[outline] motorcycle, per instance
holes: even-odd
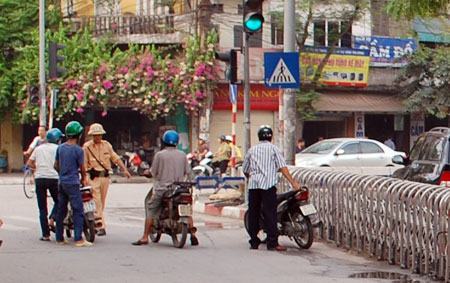
[[[92,187],[90,186],[80,188],[83,203],[84,215],[84,219],[83,232],[86,240],[90,242],[94,242],[96,233],[95,228],[95,219],[94,215],[96,210],[95,202],[93,198]],[[70,238],[74,228],[72,208],[71,210],[70,206],[66,217],[64,220],[64,228],[66,232],[66,237]]]
[[[301,191],[291,191],[279,194],[277,194],[277,226],[279,235],[288,236],[291,240],[293,239],[300,248],[309,249],[314,241],[313,228],[320,225],[320,222],[317,216],[317,211],[313,204],[309,203],[309,193],[308,189],[304,187]],[[245,212],[244,219],[244,225],[248,233],[248,211]],[[264,229],[264,219],[261,213],[260,224],[260,229]]]
[[[123,160],[125,166],[132,174],[142,176],[145,170],[149,169],[150,167],[148,163],[149,162],[144,161],[142,157],[138,153],[134,152],[125,152],[125,153],[122,157],[122,162]]]
[[[192,168],[193,173],[195,177],[202,176],[209,176],[220,175],[220,170],[219,168],[215,168],[212,164],[213,158],[213,154],[212,152],[208,152],[198,165]]]
[[[193,213],[192,204],[192,187],[196,184],[192,182],[176,182],[172,184],[172,190],[168,190],[166,195],[163,199],[163,206],[159,218],[154,221],[152,232],[150,236],[151,241],[155,243],[159,242],[162,234],[168,234],[172,239],[173,245],[177,248],[183,248],[187,239],[188,233],[196,231],[196,228],[189,229],[189,220]],[[152,190],[147,197],[146,201],[151,198]],[[180,238],[177,236],[181,234]]]

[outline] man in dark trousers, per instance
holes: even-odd
[[[285,251],[286,247],[279,245],[278,241],[277,222],[277,206],[276,185],[278,181],[278,177],[277,173],[281,172],[284,177],[290,182],[294,190],[300,190],[300,184],[294,180],[289,172],[285,161],[280,150],[276,146],[271,143],[273,135],[273,130],[267,125],[259,127],[258,136],[260,143],[250,148],[244,159],[243,170],[248,182],[247,186],[249,191],[248,202],[250,249],[258,249],[261,240],[258,238],[257,234],[260,229],[259,225],[261,209],[264,215],[264,225],[267,235],[267,250]]]

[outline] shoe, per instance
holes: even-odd
[[[94,245],[92,243],[87,241],[82,241],[84,242],[79,242],[75,243],[75,246],[78,247],[90,247]]]
[[[50,241],[50,237],[42,237],[41,236],[40,241]]]
[[[70,243],[65,239],[62,241],[57,241],[56,243],[60,245],[66,245]]]
[[[196,236],[192,235],[191,236],[191,245],[194,246],[198,246],[199,244],[199,242]]]
[[[259,247],[259,245],[251,245],[250,248],[252,250],[257,250]]]
[[[274,247],[267,247],[268,250],[273,251],[277,251],[282,252],[287,251],[287,248],[284,246],[278,245]]]
[[[56,233],[56,229],[54,224],[49,224],[49,231],[54,232],[52,233]]]
[[[142,241],[140,238],[139,240],[132,243],[132,245],[138,246],[143,245],[148,245],[149,242],[147,241]]]
[[[98,236],[105,236],[106,234],[106,233],[105,229],[99,229],[96,234]]]

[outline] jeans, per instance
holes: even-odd
[[[276,188],[274,187],[267,190],[259,189],[249,189],[248,209],[249,235],[251,239],[249,242],[252,247],[257,247],[261,242],[257,235],[260,229],[264,228],[267,234],[267,248],[275,248],[278,244],[277,217],[277,203]],[[261,209],[264,217],[264,227],[260,227]]]
[[[56,224],[56,240],[60,242],[64,240],[63,234],[64,226],[64,219],[67,213],[67,208],[68,202],[70,202],[72,213],[74,228],[74,241],[78,241],[82,240],[82,235],[84,220],[84,214],[82,198],[81,199],[80,185],[76,184],[60,184],[58,198],[59,198],[57,215]]]
[[[35,181],[37,201],[39,210],[39,216],[42,234],[43,237],[49,237],[50,233],[47,216],[48,216],[47,201],[47,191],[48,189],[53,200],[54,204],[49,218],[55,219],[57,214],[58,200],[58,179],[37,178]]]

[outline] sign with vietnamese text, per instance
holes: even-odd
[[[364,113],[358,112],[356,112],[355,115],[355,137],[358,138],[364,138],[365,136],[365,120]]]
[[[259,110],[278,111],[279,97],[279,90],[269,89],[265,88],[263,84],[251,84],[250,91],[250,106],[251,110]],[[218,84],[214,92],[214,97],[213,110],[227,110],[231,109],[230,97],[229,92],[229,84]],[[237,89],[237,106],[239,110],[243,110],[243,86],[238,84]]]
[[[327,85],[337,86],[360,87],[365,87],[368,85],[369,65],[370,59],[368,50],[343,49],[337,48],[329,58],[321,74],[320,82]],[[327,48],[321,48],[307,47],[300,54],[301,76],[302,80],[312,81],[316,71],[323,58],[326,56]]]
[[[407,58],[406,56],[411,54],[417,50],[417,44],[415,40],[410,38],[405,39],[388,37],[372,36],[354,36],[354,45],[355,49],[365,50],[369,50],[370,60],[370,65],[376,67],[401,67],[407,65]]]

